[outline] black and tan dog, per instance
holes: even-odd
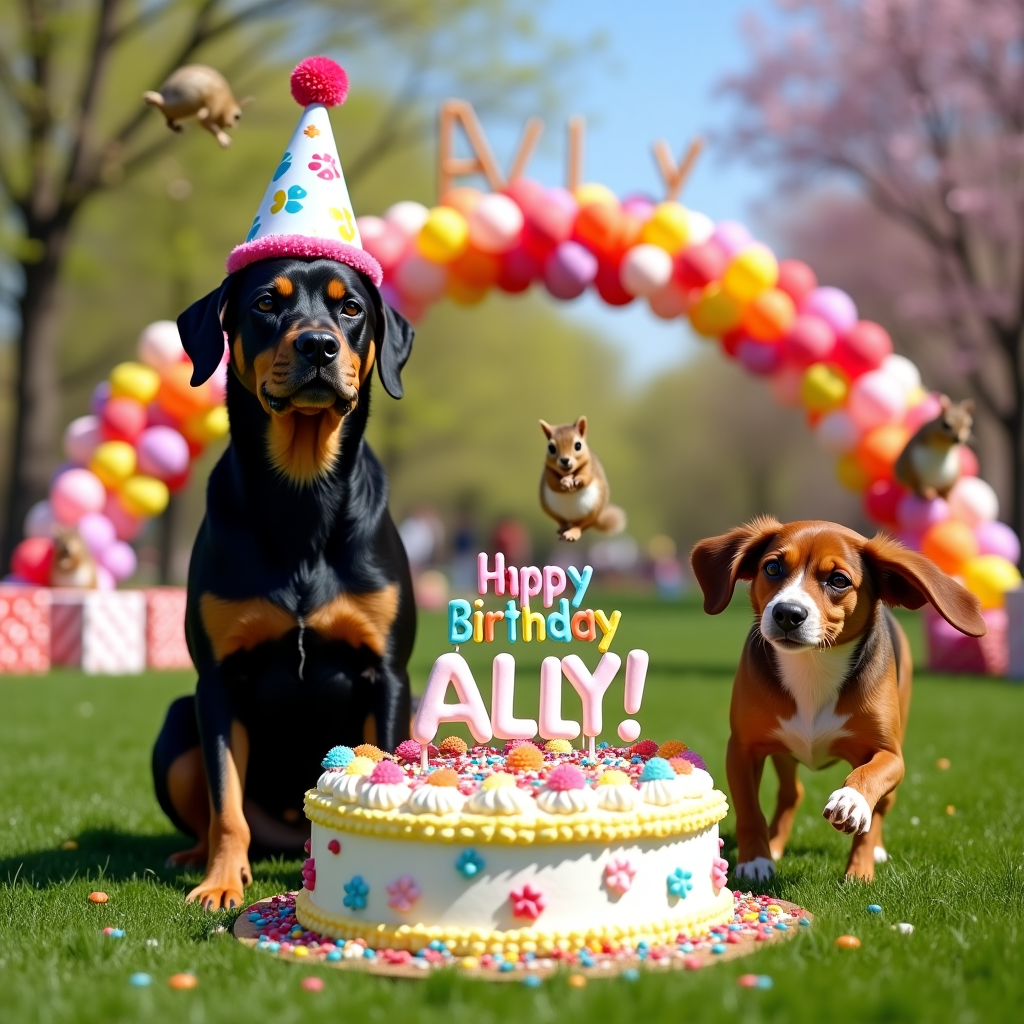
[[[184,346],[194,364],[193,385],[209,379],[222,360],[226,335],[231,351],[227,396],[232,442],[210,476],[206,514],[192,552],[185,631],[198,675],[196,693],[172,703],[152,757],[159,803],[177,826],[198,839],[195,846],[171,859],[179,865],[207,865],[204,880],[187,896],[210,909],[240,905],[250,873],[248,846],[298,852],[308,834],[299,808],[325,750],[337,743],[353,745],[370,739],[389,750],[409,735],[410,697],[406,668],[415,634],[415,611],[406,554],[387,509],[386,476],[364,439],[373,365],[391,397],[402,397],[400,373],[409,355],[414,332],[361,273],[333,260],[276,259],[252,263],[183,313],[177,322]]]

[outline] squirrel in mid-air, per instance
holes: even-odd
[[[67,587],[95,589],[98,585],[98,576],[96,563],[88,548],[75,528],[62,528],[56,531],[54,538],[54,555],[50,571],[50,585],[54,587]]]
[[[911,438],[897,460],[894,473],[896,480],[921,498],[931,500],[938,496],[946,497],[961,475],[961,450],[970,438],[973,421],[974,403],[970,399],[954,404],[946,394],[939,397],[942,412],[937,418],[923,424]]]
[[[622,509],[609,503],[609,485],[601,463],[588,446],[586,439],[587,419],[583,416],[574,423],[553,426],[540,419],[540,425],[548,440],[545,463],[540,486],[541,505],[545,513],[557,522],[559,538],[571,542],[579,540],[584,530],[592,527],[605,534],[620,533],[626,527],[626,516]]]
[[[248,101],[238,101],[225,77],[213,67],[195,64],[180,67],[173,72],[156,92],[148,91],[143,94],[145,102],[161,110],[169,128],[176,132],[182,132],[180,121],[195,117],[198,123],[215,137],[222,148],[230,147],[231,139],[224,130],[236,126],[242,115],[242,108]]]

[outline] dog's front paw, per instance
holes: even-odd
[[[756,857],[752,860],[736,864],[735,874],[738,879],[748,879],[755,882],[761,882],[767,880],[775,875],[775,865],[771,859],[763,857]]]
[[[847,833],[866,833],[871,825],[872,811],[863,795],[849,787],[844,787],[832,793],[823,811],[823,817],[831,823],[837,830]]]
[[[203,881],[189,892],[185,902],[199,901],[204,910],[212,911],[242,907],[244,887],[251,882],[252,875],[249,864],[247,860],[241,863],[216,863],[212,865]]]
[[[889,855],[886,849],[881,846],[874,846],[873,853],[875,863],[887,863],[889,859]]]

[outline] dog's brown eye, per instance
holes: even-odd
[[[838,572],[834,572],[829,579],[829,586],[837,590],[845,590],[852,586],[852,582],[844,573]]]
[[[766,575],[772,578],[776,578],[782,575],[783,569],[781,563],[777,560],[771,560],[765,564],[763,570]]]
[[[256,302],[256,308],[263,312],[271,312],[274,307],[273,299],[269,296],[263,296]]]
[[[548,450],[549,454],[554,455],[556,454],[556,447],[553,443],[549,443]]]
[[[350,300],[346,301],[342,309],[343,314],[350,317],[356,317],[363,311],[357,302]]]

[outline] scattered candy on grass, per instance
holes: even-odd
[[[302,979],[301,986],[304,990],[312,992],[318,992],[323,990],[325,982],[321,978],[314,976],[309,976]]]
[[[60,849],[66,851],[73,851],[78,849],[78,843],[74,840],[69,839],[61,843]]]
[[[147,947],[157,947],[159,944],[159,940],[155,938],[148,938],[145,943]]]
[[[860,947],[861,943],[858,937],[851,935],[843,935],[836,938],[834,944],[837,948],[846,949],[856,949]]]
[[[956,813],[956,809],[954,805],[947,805],[946,810],[946,814],[949,816],[954,816]]]
[[[118,939],[123,938],[125,934],[124,930],[110,927],[107,927],[102,930],[104,934],[111,938]]]
[[[867,906],[867,911],[872,914],[882,914],[882,907],[877,904],[871,904]]]
[[[523,983],[526,987],[533,988],[539,988],[542,984],[542,978],[536,974],[526,974],[523,979]]]
[[[109,898],[106,893],[99,891],[95,891],[90,893],[88,897],[89,901],[99,904],[106,903]]]
[[[947,770],[951,767],[951,763],[950,759],[944,757],[940,758],[936,761],[936,767],[940,770]]]
[[[568,979],[568,984],[573,987],[578,988],[586,987],[587,981],[586,976],[579,974],[571,974]]]
[[[900,934],[907,935],[913,934],[914,930],[914,925],[906,922],[901,922],[893,926],[894,930],[897,930]]]
[[[198,984],[198,979],[195,974],[188,972],[183,972],[172,975],[168,978],[168,986],[173,989],[180,990],[186,990],[195,988]]]
[[[736,980],[741,987],[764,989],[769,989],[773,987],[773,980],[769,975],[743,974]]]
[[[129,984],[134,987],[148,987],[151,983],[152,980],[149,974],[142,972],[138,972],[132,974],[129,978]]]

